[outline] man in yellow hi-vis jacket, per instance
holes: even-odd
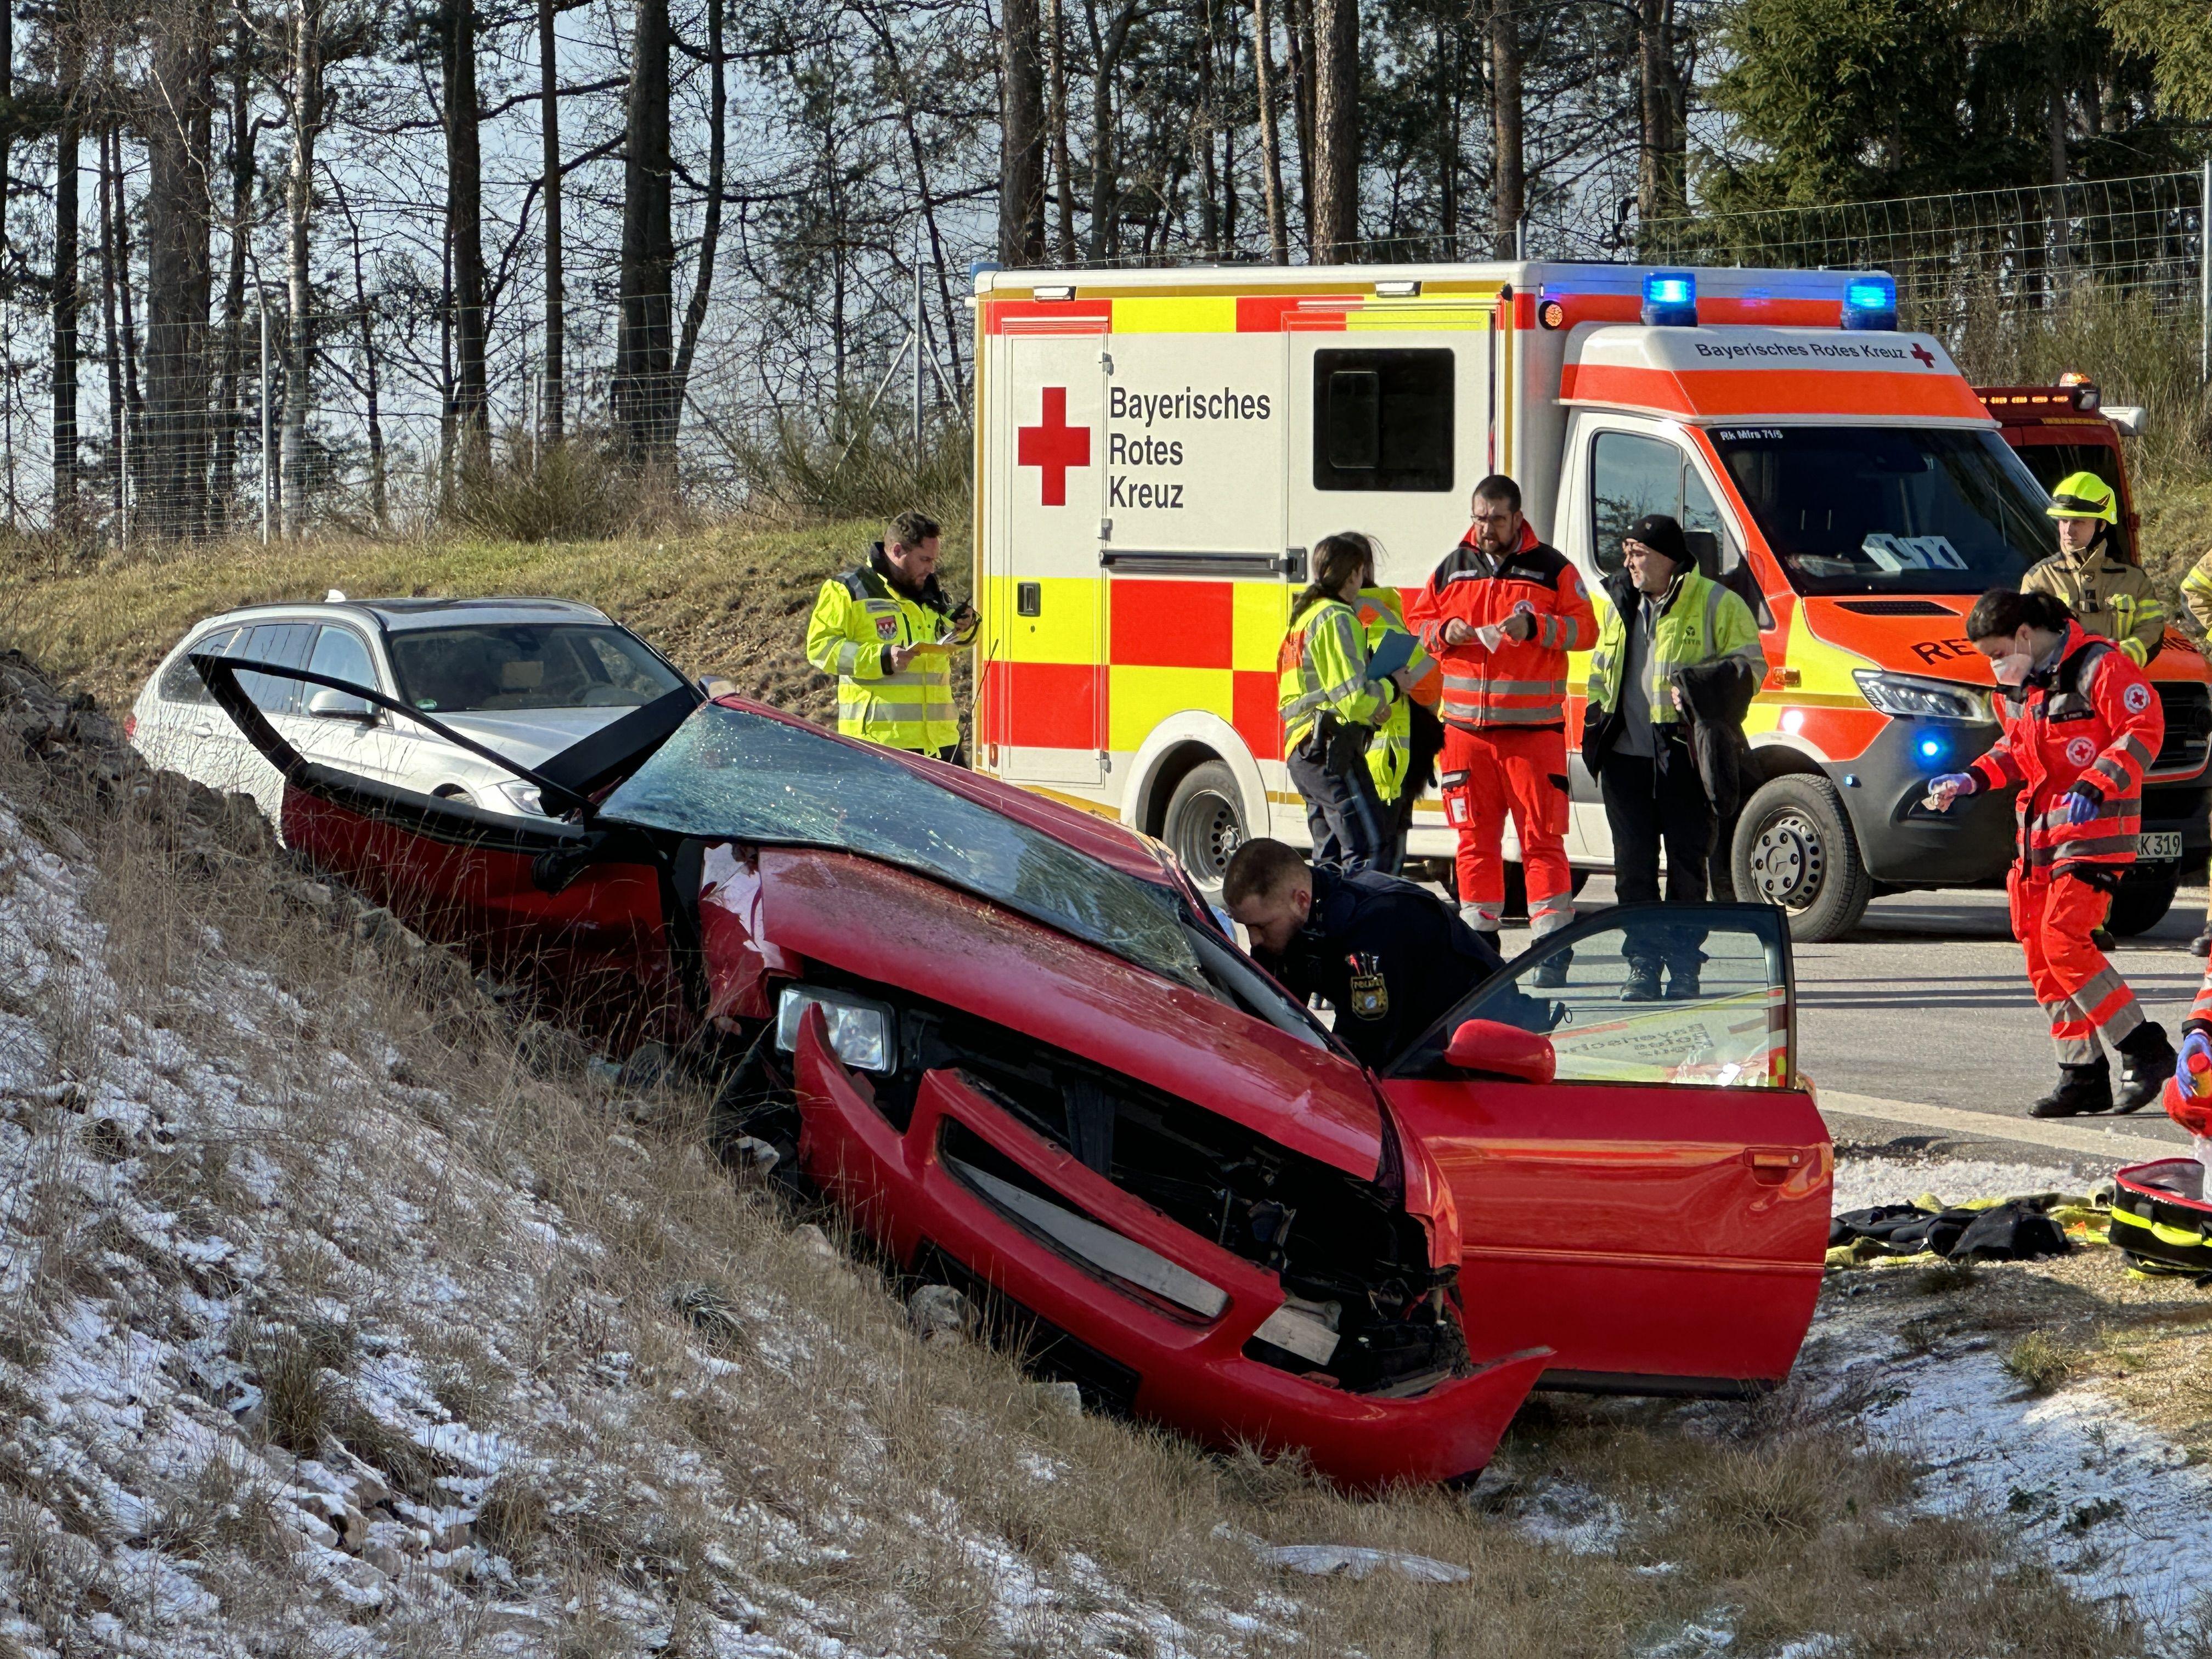
[[[958,754],[960,732],[951,687],[951,653],[971,638],[976,622],[972,606],[950,605],[936,576],[941,536],[939,526],[918,511],[899,514],[864,564],[823,584],[808,627],[805,655],[815,668],[838,679],[838,729],[841,734],[951,762]]]

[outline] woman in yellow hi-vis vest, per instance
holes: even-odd
[[[1292,605],[1291,621],[1279,654],[1279,710],[1285,726],[1285,764],[1307,806],[1315,862],[1352,872],[1382,867],[1394,840],[1389,815],[1380,800],[1367,759],[1369,745],[1401,692],[1387,673],[1370,677],[1370,653],[1355,606],[1372,564],[1372,549],[1363,536],[1343,534],[1324,538],[1312,550],[1312,581]]]

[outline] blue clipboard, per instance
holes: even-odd
[[[1419,647],[1419,641],[1411,633],[1394,629],[1383,636],[1370,654],[1365,672],[1366,678],[1382,681],[1408,665],[1414,653]]]

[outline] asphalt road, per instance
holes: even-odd
[[[1837,1139],[1988,1155],[2036,1154],[2078,1164],[2085,1172],[2149,1155],[2146,1141],[2185,1149],[2188,1139],[2154,1104],[2129,1117],[2075,1119],[2056,1127],[2027,1118],[2027,1108],[2057,1076],[2046,1024],[2029,991],[2001,892],[1970,891],[1899,895],[1875,901],[1857,931],[1841,943],[1795,946],[1801,1068],[1815,1081]],[[2205,968],[2185,947],[2205,916],[2206,889],[2185,887],[2166,919],[2148,934],[2122,942],[2112,957],[2155,1018],[2176,1036]],[[1612,902],[1609,878],[1594,878],[1577,901],[1582,913]]]

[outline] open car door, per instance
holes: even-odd
[[[1767,906],[1650,904],[1607,909],[1547,939],[1478,988],[1393,1065],[1382,1086],[1400,1121],[1445,1172],[1461,1220],[1466,1337],[1477,1362],[1540,1344],[1556,1351],[1540,1386],[1631,1394],[1735,1395],[1785,1377],[1809,1325],[1821,1275],[1830,1214],[1832,1152],[1826,1129],[1796,1071],[1791,960],[1784,913]],[[1674,960],[1693,950],[1704,957],[1696,994],[1656,1002],[1623,1003],[1628,950]],[[1564,988],[1534,988],[1538,965],[1565,961]]]
[[[635,1031],[653,1010],[668,1005],[667,895],[661,861],[649,839],[634,831],[484,811],[465,800],[431,797],[304,758],[266,719],[237,679],[243,668],[332,687],[405,716],[538,785],[548,804],[580,805],[646,759],[702,699],[689,686],[642,706],[532,770],[368,687],[304,671],[197,654],[191,659],[217,702],[251,744],[283,775],[282,827],[286,845],[313,866],[337,876],[428,939],[464,950],[475,965],[526,980],[546,1004],[592,1030]]]

